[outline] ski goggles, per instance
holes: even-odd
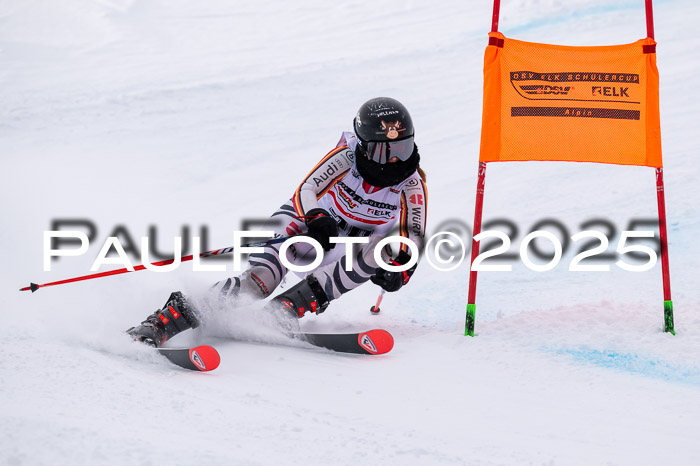
[[[413,153],[414,149],[414,138],[410,137],[403,140],[386,142],[366,141],[360,140],[359,145],[366,158],[380,164],[384,164],[394,157],[398,158],[401,162],[409,159]]]

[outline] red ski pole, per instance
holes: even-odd
[[[382,301],[383,297],[386,292],[386,290],[382,289],[378,297],[376,304],[370,308],[370,310],[373,315],[377,315],[380,311],[380,307],[379,307]]]
[[[30,283],[27,287],[20,288],[20,291],[30,291],[35,292],[40,288],[87,280],[132,272],[126,268],[92,274],[43,284]],[[291,237],[282,237],[265,241],[255,242],[240,246],[242,247],[264,247],[273,244],[283,242]],[[226,248],[209,251],[199,254],[199,258],[228,254],[232,252],[234,248],[232,246]],[[173,263],[175,259],[168,259],[162,261],[151,263],[152,266],[165,266]],[[191,261],[195,255],[190,255],[181,258],[181,262]],[[147,267],[144,265],[133,266],[134,271],[144,270]]]

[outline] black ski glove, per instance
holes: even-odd
[[[388,292],[398,291],[403,285],[407,284],[416,268],[417,263],[407,270],[400,272],[387,271],[379,267],[375,269],[375,275],[370,278],[373,283],[381,287]],[[396,259],[390,259],[389,265],[398,266],[408,263],[411,258],[409,254],[404,251],[401,251]]]
[[[338,236],[338,225],[334,218],[325,210],[320,208],[314,208],[305,213],[305,221],[308,231],[306,235],[318,241],[325,251],[329,251],[335,247],[336,243],[330,243],[329,238]]]

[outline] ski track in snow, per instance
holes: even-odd
[[[456,216],[471,225],[480,131],[483,52],[491,16],[491,2],[342,2],[165,2],[161,0],[39,1],[0,4],[0,191],[4,256],[0,274],[3,292],[0,340],[0,465],[140,464],[395,464],[700,465],[700,289],[697,272],[700,200],[697,126],[692,112],[700,63],[692,53],[700,39],[688,33],[678,45],[678,31],[693,31],[700,8],[691,0],[655,2],[671,274],[677,335],[663,334],[660,264],[648,272],[566,273],[576,249],[573,245],[553,272],[537,273],[516,265],[511,273],[479,274],[475,339],[463,337],[467,268],[441,274],[423,263],[405,290],[385,296],[379,316],[369,315],[378,290],[370,285],[339,299],[325,314],[302,319],[306,332],[337,332],[386,327],[397,341],[393,352],[376,358],[336,354],[287,341],[250,309],[213,310],[208,327],[178,337],[174,344],[213,343],[222,355],[222,365],[212,373],[192,373],[175,368],[151,350],[131,343],[122,332],[161,305],[171,291],[180,289],[199,300],[207,286],[228,274],[194,273],[188,264],[167,275],[143,272],[25,293],[15,291],[31,280],[42,283],[87,273],[106,236],[122,223],[136,240],[156,224],[159,251],[170,251],[171,237],[208,225],[210,248],[228,245],[242,219],[266,217],[288,197],[299,181],[349,127],[356,108],[369,97],[391,94],[412,109],[430,192],[429,230]],[[490,164],[484,209],[485,219],[510,218],[521,228],[513,252],[530,226],[547,217],[558,218],[574,234],[587,219],[607,218],[623,231],[631,218],[656,218],[654,174],[646,168],[554,163]],[[633,42],[645,34],[643,1],[523,0],[503,2],[500,25],[506,36],[538,42],[591,45]],[[98,238],[84,257],[55,260],[50,273],[42,272],[42,233],[55,218],[90,218],[98,226]]]

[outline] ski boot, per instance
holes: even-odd
[[[279,295],[271,300],[279,304],[292,315],[298,318],[303,317],[306,312],[312,312],[318,314],[322,313],[329,306],[330,301],[316,278],[312,275],[308,275],[307,277],[289,289],[284,291]]]
[[[156,347],[160,347],[164,342],[185,330],[199,326],[199,321],[193,309],[188,303],[184,296],[180,291],[172,292],[163,308],[155,312],[148,317],[138,326],[132,327],[126,331],[135,340]]]

